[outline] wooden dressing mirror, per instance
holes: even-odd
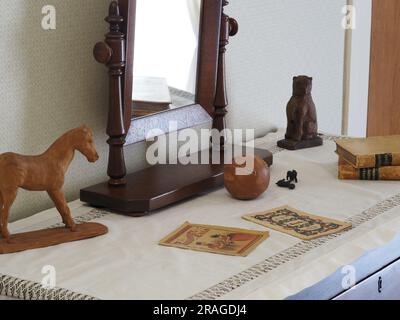
[[[120,0],[111,2],[106,20],[110,25],[110,31],[106,36],[106,41],[97,43],[94,49],[94,55],[97,61],[107,66],[109,70],[110,92],[107,132],[109,136],[108,143],[110,147],[108,170],[109,181],[92,187],[81,190],[81,200],[93,206],[104,207],[129,215],[142,215],[198,194],[223,185],[223,164],[191,164],[187,165],[175,164],[157,165],[135,173],[127,175],[125,164],[124,147],[146,140],[146,132],[157,127],[168,133],[168,121],[173,120],[180,124],[177,130],[201,125],[208,122],[221,132],[226,127],[225,120],[228,102],[226,94],[225,71],[225,53],[230,37],[236,35],[238,28],[237,22],[224,13],[224,7],[228,5],[227,0]],[[266,150],[255,150],[271,165],[273,156]],[[217,143],[223,148],[225,141],[223,137]]]

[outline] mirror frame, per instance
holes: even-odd
[[[215,93],[217,80],[218,54],[220,47],[220,33],[222,12],[223,10],[223,0],[202,0],[201,5],[200,24],[198,52],[195,104],[202,106],[207,113],[212,117],[214,112]],[[136,8],[137,0],[119,0],[121,14],[125,19],[121,31],[127,35],[126,54],[126,62],[124,86],[124,112],[125,128],[127,132],[134,127],[135,118],[132,117],[132,92],[134,68],[135,33],[136,29]],[[158,113],[149,117],[157,117]],[[164,112],[171,112],[171,110]]]

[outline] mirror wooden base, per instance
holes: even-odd
[[[110,186],[107,182],[81,190],[81,201],[88,203],[92,206],[106,208],[122,214],[134,216],[144,216],[154,211],[176,203],[194,196],[207,192],[224,185],[224,165],[203,165],[195,164],[183,165],[180,164],[176,165],[158,165],[126,176],[127,184],[123,186],[115,187]],[[271,166],[273,163],[273,156],[268,150],[255,149],[255,154],[260,156]]]
[[[8,243],[7,240],[0,238],[0,254],[7,254],[20,252],[34,249],[43,248],[86,239],[97,237],[108,233],[108,229],[106,226],[96,223],[85,223],[81,224],[77,224],[76,232],[64,227],[40,230],[36,231],[12,235]]]

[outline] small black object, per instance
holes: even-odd
[[[277,186],[284,188],[288,188],[290,190],[294,190],[296,188],[295,184],[294,184],[289,181],[285,181],[287,180],[283,179],[279,181],[278,180]]]
[[[382,277],[379,277],[378,284],[378,292],[381,293],[382,293],[383,287],[383,282]]]
[[[298,183],[298,174],[296,170],[291,170],[293,171],[288,171],[287,174],[287,178],[286,178],[288,181]]]

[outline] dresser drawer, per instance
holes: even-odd
[[[350,290],[349,290],[335,298],[334,300],[400,300],[400,259],[392,264],[363,281]]]

